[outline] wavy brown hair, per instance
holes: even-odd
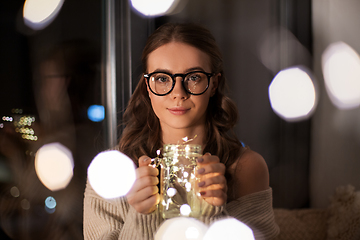
[[[212,34],[206,28],[193,24],[168,23],[161,26],[151,34],[147,41],[142,54],[142,59],[143,73],[147,73],[147,61],[149,54],[159,47],[171,42],[181,42],[195,47],[209,55],[211,62],[211,69],[213,73],[221,73],[221,75],[215,95],[210,98],[207,111],[206,122],[205,147],[203,153],[208,152],[219,157],[222,162],[228,167],[238,158],[241,148],[241,144],[233,132],[233,128],[237,121],[238,115],[237,108],[233,101],[224,94],[226,85],[223,67],[223,62],[221,53]],[[137,166],[138,164],[138,158],[143,155],[147,155],[151,157],[156,156],[156,150],[160,149],[163,145],[159,120],[153,111],[147,89],[146,82],[142,76],[130,100],[123,117],[123,123],[125,127],[119,142],[119,150],[131,157]]]

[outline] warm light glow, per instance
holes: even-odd
[[[172,197],[176,194],[177,190],[174,188],[169,188],[167,191],[167,195],[170,197]]]
[[[227,218],[229,219],[225,219],[214,222],[209,228],[204,237],[203,240],[217,240],[221,239],[232,240],[254,240],[254,236],[252,231],[248,226],[241,222],[233,218]]]
[[[88,178],[91,185],[96,192],[101,196],[106,199],[119,197],[126,195],[133,185],[136,178],[135,171],[135,166],[133,162],[129,157],[122,153],[118,151],[113,150],[100,153],[94,158],[88,168]]]
[[[35,169],[38,177],[43,184],[49,189],[53,191],[59,190],[64,188],[68,185],[71,180],[73,175],[73,171],[74,163],[71,151],[63,145],[59,143],[51,143],[42,146],[36,153],[35,158]]]
[[[282,118],[288,121],[297,121],[305,119],[311,116],[316,106],[316,96],[315,87],[313,82],[309,75],[303,70],[299,68],[295,67],[293,68],[285,69],[277,74],[271,83],[269,87],[269,95],[271,106],[275,112]]]
[[[175,2],[178,2],[178,0],[131,0],[132,5],[134,9],[135,9],[142,14],[146,16],[158,16],[167,14],[175,5]]]
[[[23,13],[24,21],[26,25],[35,30],[40,30],[46,27],[52,22],[59,12],[65,0],[26,0],[24,4]]]
[[[348,109],[358,107],[360,104],[360,58],[358,53],[352,48],[344,42],[336,42],[327,47],[322,56],[322,67],[325,84],[328,94],[333,104],[340,109]]]
[[[188,216],[191,212],[191,208],[188,204],[184,204],[180,207],[180,211],[181,215],[186,216]]]
[[[195,240],[202,240],[208,228],[205,224],[198,220],[193,218],[183,217],[175,217],[177,218],[172,218],[163,222],[159,228],[155,235],[155,240],[186,240],[190,239]]]

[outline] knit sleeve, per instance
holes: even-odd
[[[230,202],[226,206],[226,210],[230,216],[235,218],[249,226],[253,231],[256,240],[263,239],[272,239],[279,234],[279,228],[275,221],[273,209],[272,204],[272,190],[270,187],[269,189],[251,194],[242,197]]]
[[[137,240],[147,239],[151,240],[162,220],[158,211],[147,215],[139,213],[128,204],[125,197],[108,200],[102,198],[93,190],[89,182],[87,182],[84,198],[84,210],[83,231],[85,240],[126,240],[130,239]]]

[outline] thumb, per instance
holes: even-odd
[[[151,162],[151,158],[145,155],[142,156],[138,159],[139,167],[144,166],[148,166]]]

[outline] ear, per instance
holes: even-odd
[[[211,92],[211,97],[215,95],[218,85],[219,82],[221,78],[221,73],[216,74],[215,77],[214,75],[212,79],[213,79],[212,83]]]

